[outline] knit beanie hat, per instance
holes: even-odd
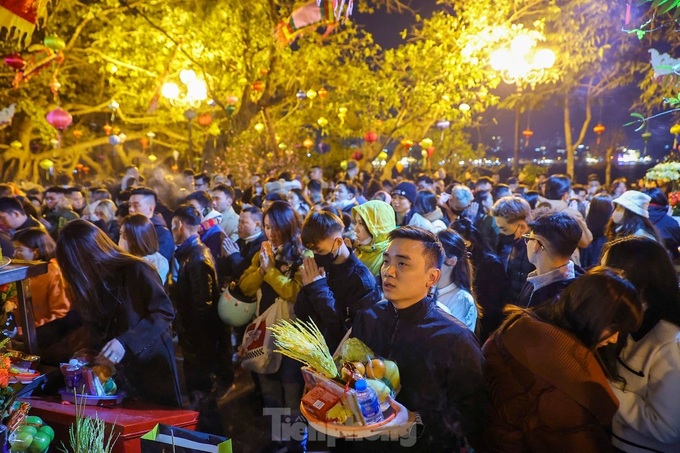
[[[633,190],[628,190],[619,197],[613,200],[613,203],[620,205],[632,212],[637,214],[645,218],[649,218],[649,212],[648,210],[651,199],[651,197],[641,192]]]
[[[414,183],[405,181],[399,183],[393,190],[391,194],[392,197],[397,196],[402,196],[408,199],[412,205],[416,202],[415,201],[417,194],[417,187]]]

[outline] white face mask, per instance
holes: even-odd
[[[612,214],[612,221],[617,225],[621,223],[624,214],[624,210],[622,209],[615,209],[615,210]]]

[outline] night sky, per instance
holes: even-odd
[[[638,94],[637,88],[633,86],[620,88],[606,97],[601,106],[596,102],[592,112],[593,118],[584,144],[594,147],[596,142],[596,135],[591,129],[600,121],[609,131],[623,128],[628,141],[622,145],[642,150],[644,144],[640,135],[643,131],[636,132],[634,126],[622,127],[626,123],[632,121],[630,106]],[[379,11],[374,14],[362,14],[355,12],[352,17],[355,22],[373,34],[375,41],[384,48],[391,48],[400,44],[401,40],[399,35],[403,29],[408,28],[415,23],[413,16],[409,13],[398,14]],[[535,134],[531,140],[531,147],[545,145],[551,148],[563,147],[564,137],[562,106],[558,99],[546,104],[545,109],[532,111],[530,115],[530,125]],[[484,123],[491,124],[482,129],[482,137],[486,145],[491,145],[491,137],[499,135],[503,138],[504,148],[512,150],[514,123],[514,111],[491,109],[486,113]],[[649,131],[653,134],[646,149],[653,158],[661,158],[667,154],[674,139],[668,130],[677,119],[674,115],[670,114],[649,122]],[[420,0],[412,3],[417,4],[417,12],[423,17],[428,17],[434,11],[442,7],[432,0]],[[583,109],[575,104],[572,125],[576,126],[575,137],[578,133],[584,113]],[[503,83],[495,92],[502,97],[511,93],[514,88]],[[526,129],[528,119],[526,112],[521,119],[521,128]],[[473,132],[472,137],[476,138],[477,133]],[[495,118],[497,126],[491,121]]]

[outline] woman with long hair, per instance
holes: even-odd
[[[441,271],[441,276],[436,286],[436,298],[438,302],[445,306],[450,313],[468,327],[471,331],[475,332],[479,312],[470,291],[470,265],[464,239],[453,230],[445,229],[436,233],[445,251],[445,259]]]
[[[483,372],[490,399],[490,418],[486,427],[489,451],[569,451],[598,452],[611,450],[610,424],[617,409],[617,400],[610,387],[608,379],[617,374],[616,368],[601,358],[597,349],[617,341],[619,333],[626,334],[637,329],[642,319],[642,308],[633,285],[613,269],[596,268],[574,281],[553,301],[530,310],[517,308],[508,310],[509,316],[503,324],[483,346],[485,360]]]
[[[87,332],[88,347],[100,351],[100,356],[109,360],[124,374],[131,387],[127,389],[128,394],[152,402],[169,406],[181,407],[181,398],[170,327],[174,314],[172,303],[165,292],[157,272],[143,260],[124,252],[100,229],[85,220],[75,220],[66,224],[62,229],[57,243],[56,256],[62,271],[69,299],[82,319]]]
[[[301,217],[287,201],[273,201],[263,213],[263,224],[267,241],[263,242],[260,252],[253,257],[251,265],[243,274],[238,283],[243,294],[250,297],[259,296],[259,314],[263,313],[279,298],[290,304],[294,304],[302,285],[300,270],[305,250],[300,238],[302,222]],[[295,415],[299,414],[299,405],[302,395],[303,385],[300,362],[284,357],[279,368],[274,374],[257,374],[265,408],[289,408]],[[295,445],[290,441],[289,447],[304,450],[305,440]],[[282,439],[273,439],[274,446],[280,447]]]
[[[503,318],[502,311],[506,302],[505,298],[509,287],[509,282],[503,264],[484,242],[479,231],[475,228],[470,220],[464,217],[460,217],[453,224],[451,228],[460,234],[465,241],[467,249],[470,253],[471,271],[471,289],[475,300],[480,307],[483,315],[480,320],[479,337],[482,343],[501,323]]]
[[[605,232],[614,210],[611,196],[605,192],[594,196],[590,202],[590,206],[586,219],[586,223],[593,236],[593,240],[589,246],[581,250],[580,260],[583,268],[587,269],[599,264],[600,255],[603,247],[607,240]]]
[[[447,227],[443,220],[444,215],[438,204],[438,200],[436,194],[430,190],[418,190],[414,205],[415,212],[419,214],[432,224],[433,232],[436,233],[446,229]]]
[[[287,197],[288,201],[295,210],[304,218],[309,212],[313,203],[309,199],[304,193],[302,189],[294,188],[289,190]]]
[[[651,199],[648,195],[634,190],[630,190],[625,192],[613,201],[615,208],[606,229],[607,240],[611,240],[631,235],[646,237],[661,243],[660,235],[649,219],[649,212],[648,210]]]
[[[169,265],[168,260],[159,253],[159,246],[155,229],[152,222],[145,216],[141,214],[132,214],[124,218],[121,224],[119,246],[125,251],[144,260],[153,266],[157,271],[163,284],[165,285],[169,271]]]
[[[41,326],[56,319],[64,317],[69,310],[71,305],[64,289],[61,270],[55,256],[56,244],[49,234],[42,228],[33,227],[16,231],[13,238],[14,252],[14,258],[30,261],[43,261],[48,263],[47,273],[30,278],[31,294],[35,327]]]
[[[680,451],[680,290],[675,269],[664,247],[650,239],[638,237],[626,237],[607,244],[603,253],[602,264],[623,270],[627,277],[636,288],[644,308],[642,326],[629,336],[619,339],[623,347],[618,356],[618,372],[622,379],[612,381],[614,392],[619,401],[619,407],[613,421],[613,442],[615,447],[626,452],[657,451]]]

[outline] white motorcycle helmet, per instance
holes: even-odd
[[[246,302],[234,296],[228,286],[220,297],[217,308],[220,319],[226,324],[235,327],[243,326],[249,323],[253,318],[255,314],[257,305],[254,301]],[[238,291],[234,291],[233,292],[238,293]]]

